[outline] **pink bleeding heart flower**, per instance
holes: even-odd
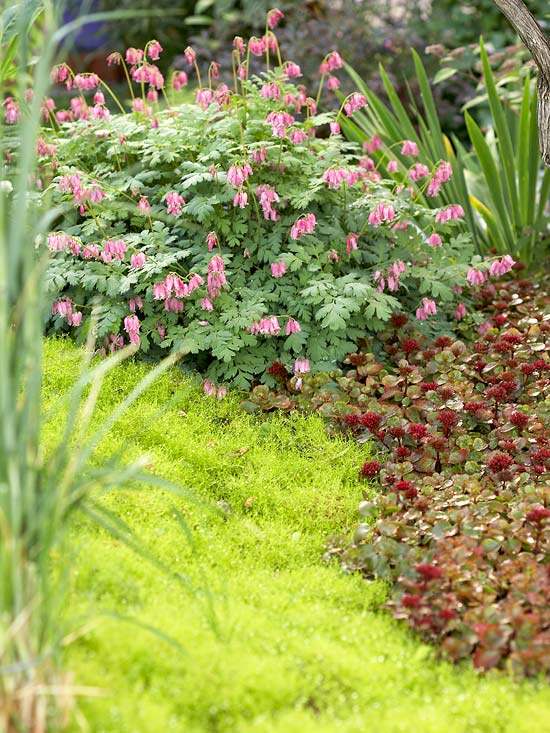
[[[469,268],[467,274],[466,278],[468,283],[473,286],[478,286],[483,284],[486,280],[486,276],[485,272],[478,270],[474,268]]]
[[[285,333],[287,336],[301,331],[301,327],[298,321],[291,317],[289,317],[285,327]]]
[[[410,156],[417,157],[419,153],[418,145],[413,141],[409,140],[405,140],[402,146],[401,150],[401,154],[406,156]]]
[[[285,262],[281,261],[282,262],[277,262],[271,263],[271,273],[274,278],[279,278],[283,277],[287,270],[287,266]]]

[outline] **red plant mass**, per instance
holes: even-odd
[[[493,454],[487,462],[487,465],[492,472],[497,473],[505,470],[509,468],[513,465],[514,461],[512,457],[508,453],[498,452]]]
[[[438,579],[443,575],[442,569],[436,566],[430,564],[423,563],[415,565],[415,569],[419,575],[423,578],[428,581]]]
[[[542,523],[546,519],[550,519],[550,509],[541,506],[537,506],[526,514],[526,519],[531,522],[538,524]]]
[[[405,354],[410,354],[413,352],[418,350],[420,346],[419,342],[413,338],[409,338],[404,340],[401,345],[402,349]]]
[[[379,427],[382,420],[382,415],[374,412],[366,412],[360,416],[360,425],[366,428],[372,432],[376,431]]]
[[[381,464],[377,461],[373,460],[374,461],[369,461],[364,463],[361,470],[361,476],[371,478],[375,476],[379,473],[381,468]]]
[[[429,432],[427,426],[421,423],[410,423],[407,430],[410,436],[418,440],[420,440],[427,436]]]
[[[515,411],[511,413],[509,419],[511,424],[520,429],[525,427],[529,421],[529,416],[523,412]]]
[[[391,317],[391,324],[397,329],[402,327],[408,322],[408,318],[405,314],[401,313],[394,313]]]
[[[402,324],[398,343],[393,327],[379,336],[384,357],[364,351],[349,358],[350,370],[303,380],[312,386],[306,402],[333,420],[331,430],[349,430],[363,442],[366,427],[381,454],[375,468],[367,468],[360,473],[382,489],[374,498],[368,493],[373,521],[369,532],[334,548],[346,569],[393,581],[394,593],[387,606],[426,639],[438,643],[443,653],[453,661],[470,658],[478,669],[509,668],[520,675],[550,674],[550,576],[546,559],[550,556],[550,454],[548,410],[550,383],[546,376],[550,358],[545,315],[549,301],[544,287],[511,281],[487,289],[471,310],[490,325],[473,338],[466,318],[459,323],[463,339],[438,338],[437,344],[416,333],[411,322]],[[503,319],[498,318],[490,298],[498,299]],[[306,407],[305,394],[296,401]],[[506,344],[506,349],[494,349],[496,343]]]
[[[459,417],[457,413],[450,409],[443,409],[439,411],[437,416],[437,420],[441,425],[445,436],[448,436],[451,430],[456,426],[459,421]]]

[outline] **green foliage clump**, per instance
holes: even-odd
[[[316,101],[293,82],[300,69],[279,59],[277,68],[253,79],[235,79],[235,92],[222,85],[197,90],[197,104],[161,110],[137,96],[132,114],[108,115],[99,94],[89,108],[82,92],[96,87],[99,79],[60,68],[54,73],[79,89],[69,112],[58,111],[58,119],[70,119],[42,150],[46,177],[54,171],[55,178],[44,194],[68,209],[47,242],[54,255],[47,275],[56,329],[77,328],[83,339],[94,301],[100,300],[97,335],[108,352],[128,339],[153,355],[176,346],[189,353],[189,363],[212,379],[247,386],[265,376],[266,369],[277,359],[296,371],[333,369],[366,330],[379,331],[397,309],[416,310],[429,298],[437,301],[442,318],[451,317],[470,264],[487,267],[473,252],[469,236],[455,233],[462,207],[428,207],[415,190],[385,174],[359,147],[343,140],[338,126],[366,103],[358,92],[346,98],[339,113],[316,114]],[[429,167],[415,167],[414,147],[408,140],[410,162],[425,183],[419,185],[429,198],[448,180],[452,170],[442,158]],[[140,60],[131,69],[132,78],[161,85],[164,80],[154,65]],[[342,59],[334,52],[322,62],[328,71],[342,67]],[[266,41],[250,40],[251,49]]]
[[[382,67],[381,77],[389,102],[384,102],[349,68],[350,73],[370,104],[345,124],[344,129],[349,138],[364,144],[374,135],[383,143],[374,156],[378,164],[396,156],[395,150],[403,136],[409,137],[418,144],[421,160],[429,166],[444,156],[452,163],[454,176],[437,198],[424,199],[425,204],[439,206],[450,201],[459,203],[466,212],[461,230],[470,234],[479,253],[491,252],[508,253],[525,265],[536,267],[546,257],[550,247],[550,220],[547,204],[550,193],[550,170],[544,166],[539,152],[537,122],[537,92],[531,65],[522,69],[517,49],[491,55],[482,41],[480,46],[451,52],[446,56],[444,48],[435,46],[433,52],[444,55],[443,64],[434,81],[441,84],[460,73],[477,82],[475,95],[463,108],[467,142],[453,135],[444,127],[423,63],[413,50],[416,79],[420,92],[420,100],[410,95],[408,107],[402,103],[394,85]],[[407,176],[408,161],[404,160],[395,177],[400,181]],[[482,122],[475,119],[473,108],[483,104]]]

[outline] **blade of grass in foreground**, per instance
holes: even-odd
[[[59,212],[38,209],[31,191],[36,165],[36,143],[40,128],[40,106],[49,86],[49,72],[57,50],[67,36],[90,19],[81,18],[61,30],[56,27],[56,3],[44,2],[41,22],[44,44],[34,70],[34,98],[19,128],[19,143],[14,163],[8,168],[3,155],[0,160],[0,364],[0,731],[43,733],[62,730],[69,721],[73,696],[83,690],[68,683],[62,667],[62,647],[71,636],[61,621],[67,580],[71,570],[69,552],[64,552],[67,530],[75,511],[82,510],[162,571],[155,557],[116,517],[108,517],[98,499],[102,492],[145,479],[143,459],[125,465],[117,455],[98,463],[96,448],[128,408],[163,373],[182,355],[174,355],[151,371],[93,430],[96,403],[105,375],[133,351],[128,349],[101,364],[92,364],[93,343],[90,339],[79,381],[51,417],[60,421],[59,441],[44,454],[40,436],[44,418],[41,406],[42,366],[42,343],[45,303],[43,288],[44,262],[37,259],[33,242],[46,233],[51,218]],[[0,44],[0,69],[8,61],[17,65],[19,95],[25,92],[29,55],[26,41],[13,47]],[[26,39],[27,29],[24,12],[15,19],[17,38]],[[186,492],[153,476],[152,482],[180,497]],[[213,622],[217,620],[212,596],[208,591],[206,613]],[[199,593],[179,574],[182,588],[193,597]],[[133,17],[131,12],[100,14],[102,18]],[[191,536],[181,513],[177,515],[185,537]]]

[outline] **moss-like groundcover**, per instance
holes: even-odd
[[[203,397],[191,381],[175,373],[162,379],[119,425],[102,450],[122,449],[128,457],[147,452],[155,471],[192,489],[208,506],[221,501],[225,516],[178,501],[192,527],[197,551],[193,554],[172,513],[173,499],[162,491],[145,487],[110,495],[109,504],[136,530],[160,559],[201,583],[201,567],[216,598],[215,607],[222,633],[213,633],[200,598],[187,596],[180,586],[106,534],[84,521],[75,526],[72,538],[77,553],[69,613],[98,620],[96,626],[69,647],[67,660],[80,684],[101,687],[105,695],[80,699],[80,705],[94,733],[235,732],[421,731],[425,733],[550,731],[550,689],[533,681],[517,684],[497,672],[481,678],[468,666],[456,667],[435,660],[433,651],[379,609],[385,597],[384,586],[344,575],[337,565],[324,565],[321,560],[326,537],[353,526],[361,490],[356,469],[366,450],[342,439],[327,439],[321,417],[273,417],[263,421],[242,413],[234,397],[219,402]],[[46,342],[45,400],[52,402],[76,375],[79,352],[64,341]],[[105,411],[134,385],[147,367],[129,363],[118,369],[107,382],[101,401]],[[163,631],[186,648],[184,653],[143,628],[97,614],[103,610],[134,617]]]

